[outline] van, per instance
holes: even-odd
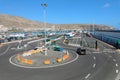
[[[86,49],[82,48],[77,48],[76,52],[80,55],[86,55]]]

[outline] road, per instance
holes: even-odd
[[[87,51],[87,55],[80,55],[78,59],[75,61],[66,65],[61,66],[52,68],[38,69],[33,69],[17,67],[9,63],[9,58],[13,55],[25,51],[23,50],[18,50],[10,49],[17,46],[18,45],[17,41],[16,43],[8,44],[0,48],[0,80],[115,80],[115,78],[117,75],[120,69],[120,62],[119,64],[120,59],[120,55],[118,53],[110,52],[104,52],[104,53],[92,50],[93,49],[88,49]],[[68,51],[74,54],[76,49],[77,48],[73,47],[67,45],[61,44],[61,42],[58,43],[60,44],[66,48],[70,50]],[[36,45],[37,44],[28,45],[29,49],[35,47]],[[111,48],[107,47],[106,51],[108,50],[114,51]]]

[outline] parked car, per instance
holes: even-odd
[[[54,51],[61,51],[62,53],[63,49],[64,48],[57,46],[55,46],[54,49]]]

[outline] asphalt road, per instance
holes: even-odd
[[[87,51],[87,55],[80,55],[78,59],[74,62],[70,63],[66,65],[51,68],[39,69],[32,69],[17,67],[9,63],[9,58],[13,55],[25,51],[23,50],[18,50],[10,49],[17,46],[18,44],[19,43],[14,43],[12,44],[7,44],[1,48],[0,49],[0,80],[115,80],[115,78],[117,75],[120,69],[119,64],[120,66],[119,60],[120,62],[120,55],[118,53],[114,52],[107,52],[101,53],[103,52],[93,51],[92,49],[88,49]],[[76,49],[76,48],[61,44],[61,42],[58,43],[60,44],[66,48],[70,50],[68,51],[74,54]],[[37,44],[28,45],[29,49],[35,47],[36,45]],[[112,51],[111,47],[110,49],[108,46],[106,50]]]

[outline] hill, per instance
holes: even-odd
[[[9,15],[4,14],[0,14],[0,30],[4,31],[11,30],[15,30],[24,31],[22,30],[27,31],[33,31],[40,30],[44,30],[44,23],[42,22],[35,21],[26,19],[21,17]],[[46,29],[49,30],[92,30],[93,28],[93,24],[51,24],[47,23],[46,25]],[[99,30],[104,29],[109,29],[113,28],[111,26],[101,25],[96,25],[95,23],[94,28],[98,30],[101,29]]]

